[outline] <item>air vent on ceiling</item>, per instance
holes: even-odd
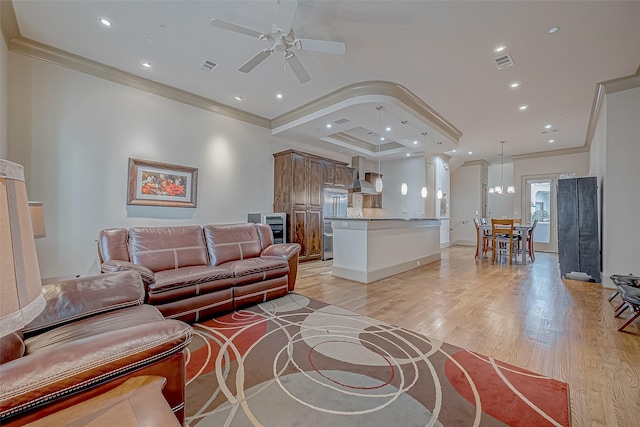
[[[498,70],[500,70],[510,66],[514,65],[514,62],[510,54],[506,54],[496,58],[494,58],[494,60]]]
[[[337,120],[333,123],[338,124],[343,124],[348,122],[351,121],[345,118],[343,118],[338,120]]]
[[[202,63],[201,68],[201,70],[206,72],[209,73],[216,69],[217,68],[219,64],[214,62],[210,60],[206,60]]]

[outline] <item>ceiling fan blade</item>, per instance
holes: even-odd
[[[346,49],[345,43],[339,42],[322,40],[306,39],[296,39],[294,44],[298,49],[303,50],[319,52],[333,54],[344,54]]]
[[[277,21],[278,28],[282,30],[285,35],[289,33],[292,27],[296,12],[298,4],[298,0],[279,0],[278,19],[278,23]]]
[[[244,27],[231,23],[214,18],[210,21],[210,25],[214,27],[235,32],[246,35],[256,38],[260,38],[263,34],[263,33]]]
[[[310,76],[296,55],[292,52],[288,52],[285,57],[287,62],[301,83],[305,83],[311,80]]]
[[[246,73],[250,72],[254,68],[272,54],[272,49],[266,49],[259,52],[253,57],[243,65],[239,69],[239,71]]]

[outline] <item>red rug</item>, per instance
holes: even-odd
[[[188,348],[186,413],[188,425],[196,426],[453,426],[569,426],[568,384],[563,383],[427,337],[322,302],[292,294],[257,306],[194,325],[194,338]]]

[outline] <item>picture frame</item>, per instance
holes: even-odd
[[[197,208],[197,181],[198,169],[191,167],[134,158],[129,158],[128,195],[127,205],[179,207]]]

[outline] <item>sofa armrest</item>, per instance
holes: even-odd
[[[53,327],[104,312],[131,306],[140,305],[144,302],[145,291],[139,274],[131,271],[127,272],[122,272],[76,278],[62,282],[45,285],[42,287],[46,300],[45,309],[29,324],[22,331],[26,336],[36,334]]]
[[[274,256],[283,258],[287,260],[289,268],[288,279],[288,291],[291,292],[295,289],[295,284],[297,276],[298,261],[301,248],[300,244],[296,243],[283,243],[281,244],[274,244],[267,247],[262,251],[261,256]]]
[[[296,243],[280,243],[278,244],[274,244],[267,247],[262,251],[261,256],[276,256],[284,258],[288,260],[289,259],[300,252],[301,248],[300,244]]]
[[[63,398],[91,387],[119,377],[131,371],[163,359],[181,351],[190,341],[192,332],[191,327],[180,321],[169,319],[162,319],[152,322],[148,322],[119,329],[93,337],[88,337],[61,345],[48,351],[40,351],[0,365],[0,375],[2,382],[0,389],[0,421],[58,399]]]
[[[135,271],[139,273],[143,281],[147,284],[154,284],[156,280],[154,272],[150,269],[141,265],[131,263],[131,262],[119,260],[111,260],[104,262],[101,266],[101,270],[103,273],[107,273],[125,271]]]

